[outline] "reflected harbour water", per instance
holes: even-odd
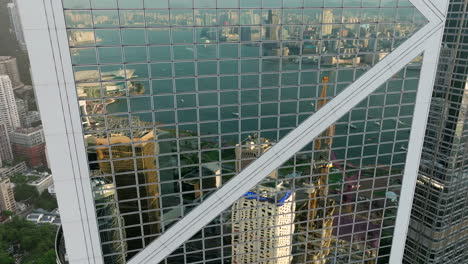
[[[118,263],[130,259],[248,165],[385,57],[427,22],[408,1],[335,0],[322,2],[314,0],[166,1],[91,1],[65,0],[65,16],[89,163],[106,263]],[[384,263],[388,256],[389,240],[392,235],[422,59],[421,55],[322,134],[275,171],[167,259],[166,263],[252,263],[270,257],[272,263],[349,263],[353,260],[369,263]]]

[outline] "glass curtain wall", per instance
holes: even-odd
[[[125,262],[144,248],[249,164],[396,48],[428,21],[406,0],[165,0],[63,0],[65,17],[92,183],[94,187],[103,249],[106,263]],[[323,261],[338,251],[322,250],[343,241],[352,253],[352,242],[345,239],[332,241],[330,237],[350,236],[350,231],[337,231],[335,221],[354,221],[354,216],[341,219],[342,201],[349,201],[348,212],[357,210],[356,181],[364,174],[344,173],[352,168],[357,171],[372,164],[360,161],[368,156],[381,171],[372,166],[368,175],[384,176],[374,188],[379,188],[383,215],[387,207],[395,209],[399,188],[388,188],[401,180],[401,168],[394,170],[392,160],[375,161],[380,153],[406,152],[405,144],[395,145],[394,140],[405,140],[405,133],[396,129],[411,124],[411,112],[417,86],[420,63],[420,57],[361,105],[361,109],[325,132],[325,139],[315,140],[308,154],[286,169],[278,169],[270,175],[271,180],[251,191],[234,205],[235,210],[226,214],[233,224],[226,225],[222,222],[208,235],[201,235],[202,240],[230,241],[225,252],[212,262],[208,262],[202,241],[194,244],[194,255],[184,248],[184,254],[175,253],[176,260],[167,259],[168,263],[265,263],[300,263],[305,260]],[[219,232],[252,232],[267,223],[288,224],[289,230],[268,230],[263,236],[275,234],[267,246],[244,243],[245,235],[224,236]],[[327,233],[324,243],[311,247],[315,240],[303,237],[302,248],[280,238],[305,233]],[[379,231],[373,238],[373,250],[359,249],[366,258],[375,259],[386,254],[376,250],[385,233]],[[248,254],[250,246],[271,252],[271,248],[283,247],[288,250],[272,250],[271,261],[265,262],[262,253]],[[316,185],[327,185],[334,180],[342,191],[312,187]],[[386,104],[393,105],[389,111],[381,107]],[[330,203],[336,203],[336,209],[328,209]],[[351,194],[345,200],[346,187]],[[280,211],[290,217],[277,216]],[[362,199],[373,199],[372,193]],[[270,208],[260,212],[257,207]],[[247,221],[250,227],[240,224]],[[332,220],[322,221],[325,216]]]

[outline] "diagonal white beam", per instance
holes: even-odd
[[[62,1],[56,0],[21,0],[17,1],[28,51],[34,88],[44,128],[50,165],[53,172],[54,183],[61,215],[61,219],[67,251],[67,256],[70,263],[86,263],[99,264],[103,263],[103,258],[92,189],[91,188],[85,145],[81,128],[81,121],[70,55],[63,11]]]
[[[402,263],[403,256],[409,222],[411,213],[412,205],[421,156],[428,116],[432,95],[440,47],[440,45],[433,45],[433,43],[439,43],[445,27],[441,27],[426,43],[427,48],[425,49],[422,70],[421,68],[420,80],[416,100],[407,153],[405,164],[404,175],[402,185],[400,192],[399,203],[390,256],[390,263]]]
[[[424,51],[431,36],[439,30],[443,24],[436,18],[416,33],[399,47],[361,77],[316,113],[306,120],[286,136],[271,149],[260,157],[208,198],[201,204],[133,258],[128,264],[158,263],[168,256],[175,250],[213,220],[217,216],[230,206],[240,197],[263,179],[272,171],[281,165],[354,107],[405,66]]]
[[[445,15],[447,3],[447,0],[410,0],[411,3],[417,8],[420,13],[426,17],[429,21],[437,23],[445,21]]]

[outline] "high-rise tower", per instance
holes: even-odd
[[[0,168],[5,162],[9,162],[13,161],[13,154],[10,142],[9,133],[7,126],[5,123],[0,123]]]
[[[467,212],[468,204],[468,169],[466,164],[467,156],[465,143],[468,139],[468,68],[467,64],[468,52],[468,0],[451,0],[442,45],[434,90],[419,172],[405,253],[404,263],[465,263],[468,257],[466,246],[468,242],[468,216]]]
[[[0,177],[0,210],[3,211],[9,211],[14,213],[16,210],[16,202],[14,196],[13,187],[12,189],[11,184],[9,178],[6,178]]]
[[[15,34],[15,36],[21,50],[26,51],[26,45],[22,28],[21,19],[18,12],[16,0],[13,0],[13,2],[7,4],[8,11],[9,13],[11,26],[12,30]]]
[[[58,178],[55,185],[62,218],[68,256],[71,262],[122,263],[285,263],[353,263],[401,262],[413,190],[416,178],[428,106],[446,6],[442,0],[366,1],[366,5],[352,1],[330,1],[188,0],[119,0],[97,1],[81,0],[43,1],[23,0],[19,4],[49,151],[52,170]],[[96,195],[96,181],[105,183],[109,196]],[[250,135],[255,135],[257,140],[245,140]],[[256,241],[247,241],[255,232]]]
[[[10,133],[10,141],[12,146],[13,152],[16,157],[21,157],[26,158],[26,163],[31,167],[47,166],[47,162],[45,150],[45,144],[44,133],[42,127],[36,127],[32,128],[18,128],[14,131]]]
[[[232,263],[250,263],[261,262],[273,264],[289,264],[292,260],[292,240],[295,226],[294,222],[295,216],[295,194],[290,190],[290,186],[283,186],[283,181],[278,184],[272,183],[260,186],[255,190],[247,193],[235,203],[232,206]],[[236,171],[240,172],[251,163],[272,147],[272,142],[254,135],[248,137],[248,139],[236,148]],[[273,181],[279,176],[276,170],[268,175],[268,178]]]
[[[5,124],[9,133],[13,132],[15,129],[21,125],[16,103],[13,91],[12,83],[7,75],[0,75],[0,122]]]
[[[248,192],[233,205],[232,209],[233,213],[232,218],[232,263],[254,263],[259,262],[273,264],[291,264],[293,259],[292,255],[293,241],[295,211],[294,194],[287,191],[278,197],[271,196],[271,194],[280,193],[280,189],[284,190],[280,185],[274,188],[262,186],[255,192]]]

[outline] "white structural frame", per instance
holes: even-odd
[[[409,0],[430,22],[323,107],[217,191],[128,262],[129,264],[158,263],[164,259],[264,178],[274,169],[280,166],[292,156],[353,108],[420,54],[424,55],[413,120],[390,258],[390,263],[401,263],[404,249],[420,159],[443,31],[448,4],[448,0]],[[69,263],[103,263],[103,256],[101,248],[92,189],[90,181],[78,103],[71,62],[62,4],[60,0],[19,0],[18,4],[31,63],[33,81],[44,126],[44,131],[60,210]]]
[[[92,190],[90,180],[80,115],[69,49],[62,4],[62,0],[18,0],[18,5],[29,55],[33,83],[43,123],[50,165],[53,172],[54,183],[60,211],[68,258],[70,263],[88,263],[99,264],[103,263],[103,259]]]

